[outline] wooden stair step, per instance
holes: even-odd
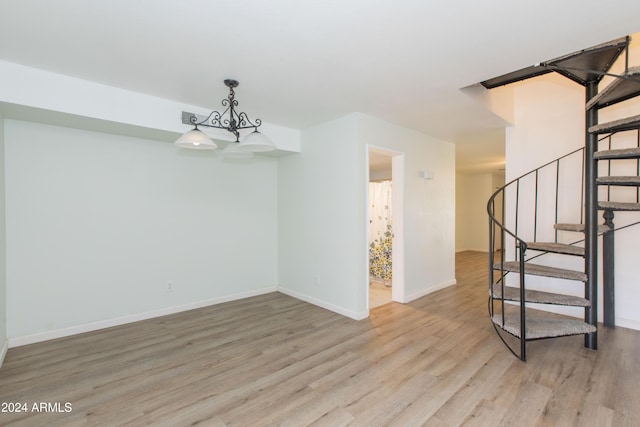
[[[640,147],[634,147],[632,148],[617,149],[607,150],[601,150],[594,153],[594,159],[599,160],[624,159],[635,159],[640,158]]]
[[[528,249],[539,251],[555,253],[571,255],[582,256],[584,257],[585,251],[584,247],[552,242],[527,242],[526,244]]]
[[[540,318],[542,317],[527,317],[525,320],[525,330],[526,340],[532,340],[546,338],[550,338],[574,335],[579,335],[596,332],[597,328],[580,320],[572,319]],[[505,321],[503,325],[502,320],[502,314],[496,314],[492,318],[494,324],[509,333],[521,339],[520,320],[519,315],[505,314]]]
[[[599,209],[603,210],[626,211],[640,211],[640,203],[616,202],[604,201],[600,201],[602,202],[598,202]]]
[[[529,263],[525,263],[525,274],[556,278],[586,282],[587,280],[587,275],[583,272],[572,270]],[[510,261],[508,262],[494,264],[493,268],[497,270],[520,273],[520,263],[516,261]]]
[[[557,305],[583,307],[590,307],[591,303],[585,298],[549,292],[525,289],[525,302]],[[520,302],[520,288],[509,286],[504,286],[504,300]],[[493,295],[494,299],[502,299],[503,291],[503,287],[496,283],[493,287]]]
[[[604,177],[598,177],[596,181],[598,185],[627,186],[640,186],[640,176],[606,176]]]
[[[562,223],[554,224],[554,229],[561,231],[581,232],[584,233],[585,229],[585,224]],[[598,224],[598,232],[603,233],[608,231],[612,231],[610,227],[603,224]]]
[[[636,96],[640,95],[640,66],[629,68],[624,78],[616,78],[606,87],[599,93],[586,103],[586,109],[588,110],[592,108],[603,108],[616,103],[621,102]]]
[[[588,129],[589,132],[595,134],[602,134],[613,133],[623,131],[639,129],[640,127],[640,114],[635,116],[629,117],[617,120],[596,125],[592,126]]]

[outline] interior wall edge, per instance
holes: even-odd
[[[408,295],[407,295],[405,303],[413,301],[427,295],[450,286],[457,285],[457,279],[453,279],[451,280],[445,281],[431,286],[418,292]]]
[[[2,367],[2,365],[6,356],[9,346],[9,340],[7,339],[5,339],[2,347],[0,350],[0,367]]]
[[[368,310],[357,312],[343,308],[322,300],[308,296],[293,290],[281,287],[277,287],[279,292],[297,299],[317,306],[352,319],[355,320],[361,320],[367,318],[369,315]]]

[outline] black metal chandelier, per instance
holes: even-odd
[[[235,98],[235,89],[240,82],[232,79],[227,79],[223,82],[229,89],[229,94],[227,98],[222,100],[222,104],[225,109],[222,113],[214,110],[204,119],[199,118],[196,114],[183,112],[183,123],[191,123],[195,128],[182,135],[175,143],[177,147],[195,149],[216,149],[217,145],[212,139],[201,131],[197,126],[201,126],[226,130],[235,136],[235,144],[229,144],[222,152],[225,157],[233,157],[237,158],[253,156],[253,152],[262,152],[274,150],[276,146],[267,137],[258,131],[258,127],[263,123],[260,119],[250,120],[246,112],[237,112],[238,102]],[[240,140],[240,131],[251,128],[255,130]]]

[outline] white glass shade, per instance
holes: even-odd
[[[275,150],[276,148],[275,144],[264,135],[256,130],[243,138],[238,145],[239,148],[245,151],[254,152],[263,152]]]
[[[250,158],[254,156],[253,152],[248,151],[240,149],[238,143],[232,142],[225,147],[226,148],[220,152],[224,158],[230,158],[239,159]]]
[[[196,149],[206,150],[207,149],[216,149],[217,145],[212,139],[201,131],[196,128],[182,135],[179,139],[175,141],[175,145],[181,148]]]

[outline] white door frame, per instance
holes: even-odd
[[[365,285],[366,289],[366,304],[367,314],[369,311],[369,300],[370,296],[369,285],[369,195],[368,189],[370,177],[369,168],[369,156],[370,150],[382,151],[391,157],[392,169],[392,201],[393,223],[392,256],[392,301],[403,303],[407,302],[405,284],[404,205],[404,201],[405,153],[384,147],[377,146],[366,144],[365,163],[366,180],[365,203],[365,223],[367,224],[366,237],[366,281]]]

